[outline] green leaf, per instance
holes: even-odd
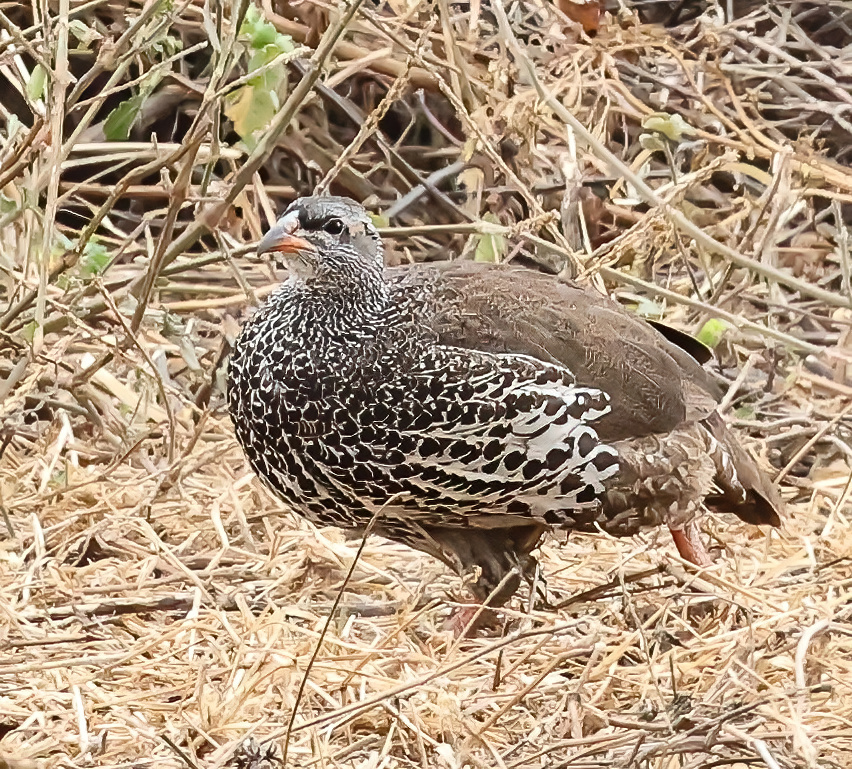
[[[664,151],[665,145],[657,133],[642,133],[639,137],[640,145],[645,149],[651,151]]]
[[[714,348],[720,343],[726,332],[732,326],[728,322],[714,317],[706,322],[696,336],[696,339],[701,342],[707,347]]]
[[[224,109],[225,114],[234,124],[235,129],[247,146],[252,147],[256,144],[254,134],[266,128],[280,107],[281,99],[286,88],[287,72],[284,63],[279,63],[256,76],[227,97]],[[249,73],[265,66],[281,55],[295,51],[295,43],[289,36],[278,33],[274,26],[268,22],[256,6],[252,5],[247,9],[240,31],[240,36],[251,52],[247,66]]]
[[[240,35],[245,38],[252,49],[263,49],[271,46],[277,49],[276,55],[290,52],[295,49],[295,44],[289,36],[279,33],[273,24],[268,21],[257,6],[251,4],[247,10],[242,24],[240,28]]]
[[[76,241],[71,240],[61,232],[56,232],[53,241],[51,253],[51,258],[64,256],[63,255],[67,252],[75,248],[76,246]]]
[[[79,281],[73,280],[71,276],[66,272],[62,272],[56,279],[55,285],[64,291],[71,289],[72,285],[76,285]]]
[[[250,148],[255,147],[256,141],[253,137],[254,131],[259,131],[267,126],[276,112],[279,100],[263,89],[247,86],[240,89],[227,100],[224,109],[225,114],[234,124],[234,128],[239,135]]]
[[[756,413],[754,407],[750,405],[745,405],[740,407],[739,407],[734,410],[734,415],[737,419],[746,420],[751,420],[755,418]]]
[[[265,18],[258,7],[254,5],[250,5],[247,9],[239,33],[249,39],[248,40],[253,47],[261,47],[273,42],[277,30]]]
[[[174,55],[183,50],[183,42],[178,38],[172,35],[167,34],[163,34],[152,41],[149,47],[150,52],[158,55],[161,59],[165,59]]]
[[[690,136],[695,134],[695,129],[687,123],[681,115],[677,114],[671,114],[664,112],[656,112],[646,116],[641,125],[645,130],[660,133],[673,142],[678,143],[682,140],[684,136]]]
[[[34,101],[43,98],[45,93],[46,79],[46,74],[45,70],[40,64],[36,64],[31,73],[26,87],[28,96]]]
[[[103,36],[95,30],[87,26],[84,22],[79,19],[71,19],[68,24],[69,33],[78,41],[77,50],[86,50],[90,48],[91,43],[102,39]]]
[[[254,143],[253,134],[266,128],[279,109],[281,103],[280,94],[286,82],[286,71],[283,65],[275,66],[251,80],[226,98],[225,115],[233,121],[235,130],[246,143]],[[253,69],[266,63],[267,55],[265,51],[252,56],[251,67]]]
[[[481,262],[499,263],[505,255],[507,250],[506,238],[501,234],[483,233],[479,238],[475,252],[474,261]],[[499,224],[499,219],[493,213],[486,213],[482,218],[484,222],[489,222],[495,224]]]
[[[83,276],[88,278],[102,273],[110,261],[111,257],[109,252],[105,246],[92,238],[86,245],[83,251],[80,262],[80,271]]]
[[[17,210],[18,206],[17,202],[13,199],[8,197],[4,194],[0,192],[0,215],[5,215],[10,214]]]
[[[108,141],[126,141],[129,137],[130,131],[140,112],[148,94],[138,94],[127,99],[111,111],[104,124],[104,134]]]
[[[386,228],[390,226],[390,221],[388,217],[383,214],[378,214],[368,213],[374,227],[378,229]]]
[[[38,329],[38,323],[34,320],[26,324],[21,330],[21,334],[25,341],[31,344],[33,343],[36,333]]]
[[[161,330],[164,336],[169,337],[185,335],[186,331],[186,325],[179,316],[166,310],[162,318]]]

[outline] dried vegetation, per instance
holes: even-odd
[[[265,0],[262,14],[244,2],[55,0],[0,8],[0,767],[247,767],[288,766],[544,769],[749,767],[842,769],[852,765],[852,537],[849,524],[852,382],[849,239],[852,15],[843,5],[821,2],[713,6],[651,2],[610,8],[600,24],[569,0],[493,3],[404,0],[335,4]],[[427,558],[371,537],[344,585],[360,545],[335,531],[318,531],[286,513],[248,472],[223,410],[222,363],[245,309],[269,291],[272,273],[241,258],[286,200],[319,187],[373,204],[398,261],[443,258],[512,259],[604,283],[624,303],[714,343],[717,371],[731,382],[725,407],[753,450],[774,466],[790,508],[784,529],[770,534],[711,517],[704,527],[721,550],[718,565],[700,574],[679,561],[666,537],[582,537],[543,549],[549,589],[565,603],[556,611],[512,605],[503,635],[458,641],[442,625],[462,593],[458,580]]]

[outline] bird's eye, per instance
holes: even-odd
[[[338,235],[342,233],[345,226],[343,221],[338,218],[334,218],[327,221],[323,226],[323,230],[328,233],[334,235]]]

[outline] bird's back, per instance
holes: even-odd
[[[599,387],[609,394],[612,409],[598,424],[606,439],[614,440],[670,430],[688,417],[695,418],[714,409],[719,390],[699,363],[642,320],[627,313],[605,296],[547,275],[519,267],[468,262],[447,262],[386,269],[387,280],[404,296],[414,296],[421,304],[420,315],[434,327],[442,344],[497,353],[520,354],[568,368],[582,385]]]

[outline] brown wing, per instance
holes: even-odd
[[[434,328],[443,344],[500,353],[522,354],[567,366],[581,385],[603,389],[611,398],[612,411],[597,424],[602,440],[610,441],[668,432],[686,420],[700,420],[715,409],[718,392],[713,382],[697,361],[642,320],[629,314],[613,301],[593,291],[525,268],[467,262],[446,262],[387,269],[390,282],[423,288],[419,293],[431,306]]]

